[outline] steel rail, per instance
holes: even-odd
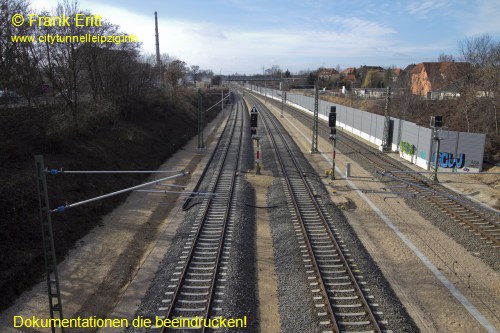
[[[333,245],[343,264],[360,300],[375,331],[381,333],[382,331],[364,294],[350,266],[329,226],[327,219],[316,200],[312,190],[304,176],[300,166],[290,147],[272,116],[269,116],[269,122],[273,125],[293,163],[294,166],[308,194]],[[274,137],[270,132],[270,126],[265,116],[261,118],[267,129],[270,137],[288,189],[292,195],[291,198],[302,230],[305,237],[304,238],[319,281],[320,280],[323,297],[327,303],[327,311],[329,312],[335,331],[340,332],[335,313],[322,276],[321,270],[316,260],[316,255],[309,238],[305,223],[302,217],[302,213],[294,194],[294,190],[289,180],[287,168],[279,152],[278,145]],[[262,111],[265,107],[256,99],[253,100],[260,105]],[[261,116],[265,114],[265,112],[261,112]]]
[[[210,157],[204,169],[193,190],[193,192],[197,192],[204,178],[206,173],[212,166],[211,164],[216,152],[217,152],[223,136],[221,135],[218,140],[215,147],[214,148],[214,152]],[[183,204],[182,208],[184,212],[185,211],[189,209],[188,205],[195,196],[194,195],[188,197]],[[225,131],[227,127],[229,122],[229,117],[226,121],[225,126],[224,124],[223,132]],[[232,110],[234,106],[233,104],[232,108]]]
[[[463,201],[452,196],[444,195],[432,189],[426,188],[428,187],[418,185],[397,177],[387,172],[382,172],[376,171],[381,175],[392,179],[397,181],[402,182],[421,191],[425,191],[432,194],[439,195],[439,196],[450,200],[455,203],[459,204]],[[474,223],[464,218],[455,212],[436,200],[434,203],[439,207],[449,212],[453,216],[457,219],[461,220],[468,225],[476,230],[481,228],[477,227]],[[500,246],[500,239],[487,233],[483,232],[481,234],[492,242],[496,246]],[[493,222],[491,222],[494,227],[499,228],[499,225]],[[426,198],[432,198],[432,196],[426,196]]]
[[[243,119],[244,109],[242,106],[241,115],[241,121],[239,141],[237,147],[236,157],[235,162],[233,166],[232,177],[230,188],[231,188],[228,198],[228,201],[225,213],[224,224],[220,245],[217,255],[216,260],[216,267],[214,273],[214,277],[209,291],[209,295],[213,296],[217,278],[217,274],[219,273],[220,264],[220,260],[222,253],[224,245],[231,206],[233,199],[235,185],[235,181],[237,176],[237,170],[240,160],[241,145],[243,138]],[[213,301],[213,297],[210,297],[207,305],[205,318],[208,318],[212,307]],[[201,332],[205,332],[208,328],[204,326]]]
[[[489,240],[495,239],[493,242],[494,246],[499,246],[500,239],[495,236],[490,235],[491,231],[482,228],[470,221],[468,217],[469,213],[493,226],[499,225],[483,214],[495,214],[498,219],[499,212],[487,208],[466,199],[462,200],[451,199],[464,210],[467,214],[461,214],[438,202],[437,197],[445,198],[450,195],[450,191],[429,182],[425,179],[417,177],[415,173],[407,172],[400,167],[397,162],[367,146],[355,139],[341,132],[338,132],[342,138],[339,143],[353,150],[372,163],[384,173],[390,166],[400,173],[399,181],[403,180],[405,176],[412,180],[412,188],[433,204],[439,207],[458,220],[468,225],[483,237]],[[308,120],[312,118],[304,112],[297,109],[287,104],[286,109],[292,112],[300,118]],[[329,134],[326,124],[320,122],[320,126],[319,130],[326,139]],[[416,186],[420,186],[414,182],[422,184],[421,186],[429,188],[434,195],[428,195],[420,191]],[[271,103],[275,105],[279,105],[279,102],[271,99]]]
[[[240,136],[240,142],[238,145],[237,157],[235,160],[235,164],[233,167],[233,173],[231,191],[229,195],[229,202],[227,205],[225,212],[223,229],[216,258],[216,265],[213,271],[213,277],[209,292],[205,318],[207,319],[212,306],[213,294],[220,265],[220,259],[226,235],[226,231],[230,207],[234,190],[234,183],[236,176],[236,169],[239,162],[240,147],[241,147],[243,121],[241,121]],[[203,217],[197,228],[196,235],[187,257],[186,262],[181,272],[179,282],[174,291],[173,297],[165,318],[171,318],[175,308],[176,302],[178,301],[185,277],[195,252],[197,243],[198,243],[201,235],[205,220],[206,220],[212,203],[214,199],[210,198],[204,208]],[[232,139],[235,131],[238,118],[238,114],[236,114],[230,129],[231,132],[228,139],[227,149],[224,151],[220,165],[213,188],[216,189],[221,179],[222,173],[222,169],[229,154]],[[168,332],[169,328],[166,327],[162,329],[162,333]],[[202,326],[202,332],[206,332],[206,328]],[[227,128],[227,122],[225,128]]]

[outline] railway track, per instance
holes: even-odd
[[[335,229],[334,222],[317,196],[302,171],[301,166],[287,142],[288,138],[283,134],[283,130],[273,116],[264,111],[265,107],[256,99],[252,98],[252,103],[257,104],[265,128],[276,156],[280,171],[284,190],[302,255],[302,259],[319,320],[319,324],[323,327],[325,332],[382,332],[385,322],[380,319],[381,313],[376,310],[378,305],[373,300],[354,261],[350,256],[348,249]]]
[[[165,292],[164,306],[159,311],[164,311],[164,315],[158,317],[165,319],[180,318],[210,318],[220,312],[227,274],[229,254],[231,247],[233,221],[235,206],[233,195],[239,184],[237,175],[240,161],[240,152],[243,130],[243,118],[244,104],[239,101],[236,108],[230,115],[230,127],[226,126],[223,136],[216,147],[221,156],[211,159],[210,167],[215,171],[210,179],[207,191],[215,196],[202,199],[191,232],[186,242],[181,255]],[[204,333],[208,328],[202,327],[194,330]],[[160,332],[170,332],[172,328],[164,327]],[[193,332],[192,328],[186,331]]]
[[[401,182],[406,185],[405,191],[409,191],[419,198],[421,198],[441,211],[459,224],[463,226],[476,237],[478,237],[494,248],[500,248],[500,214],[486,209],[475,203],[454,193],[441,185],[433,183],[423,176],[404,172],[405,171],[412,171],[400,163],[381,153],[376,149],[365,144],[338,130],[339,139],[337,142],[338,148],[345,153],[349,150],[357,154],[368,161],[378,169],[377,173],[392,180]],[[285,104],[284,109],[305,124],[312,121],[312,115],[308,115],[304,112]],[[319,135],[328,140],[330,129],[321,120],[318,125]],[[267,97],[267,101],[280,108],[281,103]]]

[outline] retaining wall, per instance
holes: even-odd
[[[438,171],[445,172],[477,172],[482,171],[483,160],[486,135],[481,133],[473,133],[450,131],[438,131],[438,135],[441,140],[440,145],[440,157],[438,161]],[[434,169],[435,149],[435,140],[433,140],[432,129],[420,126],[415,123],[391,117],[390,136],[392,140],[390,146],[392,151],[399,152],[401,157],[426,170]],[[337,126],[347,131],[379,146],[382,145],[385,121],[386,117],[319,99],[318,104],[319,118],[328,121],[328,115],[331,106],[336,106],[337,118]],[[314,97],[301,94],[286,92],[286,103],[307,112],[314,112]],[[246,88],[277,100],[282,100],[282,91],[246,84]]]

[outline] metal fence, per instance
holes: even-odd
[[[481,133],[471,133],[451,131],[440,131],[439,136],[441,140],[440,157],[438,161],[438,171],[459,172],[477,172],[482,171],[483,159],[486,135]],[[431,129],[423,127],[411,122],[391,117],[390,144],[392,151],[399,152],[400,156],[422,168],[428,170],[433,166],[435,155],[435,146]],[[326,120],[331,106],[336,106],[337,114],[337,125],[347,131],[379,146],[382,145],[385,117],[357,109],[319,99],[318,109],[320,118]],[[314,108],[314,96],[286,92],[286,103],[311,113]],[[260,93],[263,95],[282,101],[282,91],[246,84],[246,88]],[[400,151],[401,142],[407,147],[412,147],[412,150]],[[465,163],[450,163],[450,159],[459,161],[462,157]]]

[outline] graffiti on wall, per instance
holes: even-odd
[[[464,167],[465,163],[465,154],[459,154],[458,157],[453,157],[455,156],[451,153],[445,152],[440,152],[439,155],[438,164],[439,162],[439,167],[446,168],[455,168],[460,169]],[[433,162],[435,159],[435,152],[433,155]]]
[[[400,148],[401,152],[406,154],[409,155],[413,155],[415,150],[415,146],[413,144],[403,141],[401,141],[400,144]]]

